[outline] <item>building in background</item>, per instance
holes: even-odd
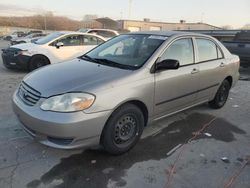
[[[153,31],[168,30],[220,30],[223,29],[209,24],[203,23],[188,23],[184,20],[180,20],[180,22],[178,23],[157,22],[155,22],[150,21],[150,19],[149,19],[144,19],[143,21],[133,20],[120,20],[118,21],[120,29],[121,28],[126,29],[132,31],[142,31],[149,30]]]
[[[209,24],[203,23],[188,23],[184,20],[180,20],[180,22],[178,23],[158,22],[150,21],[150,19],[144,19],[143,21],[135,20],[113,20],[109,18],[105,17],[106,18],[99,18],[91,20],[85,21],[83,21],[83,28],[89,28],[110,29],[118,30],[139,31],[147,31],[152,30],[150,31],[171,30],[220,30],[223,29]]]

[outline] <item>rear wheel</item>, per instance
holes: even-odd
[[[126,104],[117,109],[111,116],[104,128],[101,139],[101,143],[106,151],[111,154],[118,155],[126,152],[136,145],[135,144],[138,142],[143,131],[144,125],[144,117],[142,111],[136,106],[132,104]]]
[[[45,66],[49,64],[49,60],[44,56],[40,55],[35,55],[37,56],[32,57],[29,64],[29,70],[32,71],[41,67]]]
[[[228,98],[229,94],[229,93],[231,86],[228,80],[224,80],[218,90],[216,94],[214,99],[213,100],[209,102],[210,107],[216,109],[222,108],[225,104]]]

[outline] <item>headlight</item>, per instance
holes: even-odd
[[[65,112],[73,112],[80,111],[84,110],[88,108],[94,103],[95,97],[95,96],[85,93],[68,93],[66,94],[60,95],[48,98],[41,104],[40,108],[45,111]]]
[[[14,56],[25,55],[30,55],[30,52],[27,50],[19,50],[15,52],[14,55]]]

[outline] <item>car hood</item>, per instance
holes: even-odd
[[[24,82],[34,89],[40,92],[43,97],[48,97],[69,92],[74,92],[78,91],[85,92],[92,92],[97,90],[101,90],[111,88],[116,81],[132,73],[134,71],[111,67],[94,63],[79,59],[75,59],[70,61],[62,63],[47,66],[39,69],[31,73],[24,78]]]
[[[31,50],[31,51],[37,48],[39,46],[37,44],[31,43],[21,43],[23,44],[19,44],[11,46],[13,48],[17,48],[23,50]]]

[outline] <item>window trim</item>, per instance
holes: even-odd
[[[193,38],[196,48],[195,52],[197,57],[196,59],[198,60],[194,62],[196,63],[194,64],[199,64],[213,61],[218,60],[226,59],[225,58],[225,56],[221,48],[218,44],[217,42],[210,38],[201,36],[197,36],[193,37]],[[199,57],[198,47],[196,39],[199,39],[208,40],[215,44],[216,48],[217,57],[216,59],[212,59],[203,61],[197,61],[199,60],[198,56]],[[218,50],[220,50],[221,54],[222,54],[222,58],[218,58]]]
[[[217,55],[218,59],[222,59],[224,58],[224,55],[222,51],[219,47],[218,45],[217,48]],[[220,58],[219,57],[219,52],[220,52],[222,57]]]
[[[160,57],[161,61],[162,59],[163,54],[167,51],[165,50],[169,50],[167,49],[170,48],[173,43],[179,40],[186,39],[187,39],[191,40],[192,44],[193,54],[193,63],[188,64],[184,65],[180,65],[180,67],[178,68],[180,68],[193,65],[196,64],[196,59],[195,46],[193,38],[193,36],[181,36],[183,37],[178,37],[174,39],[163,49],[161,54],[159,55],[158,60]],[[159,62],[154,63],[156,64]],[[153,66],[155,66],[154,64]]]

